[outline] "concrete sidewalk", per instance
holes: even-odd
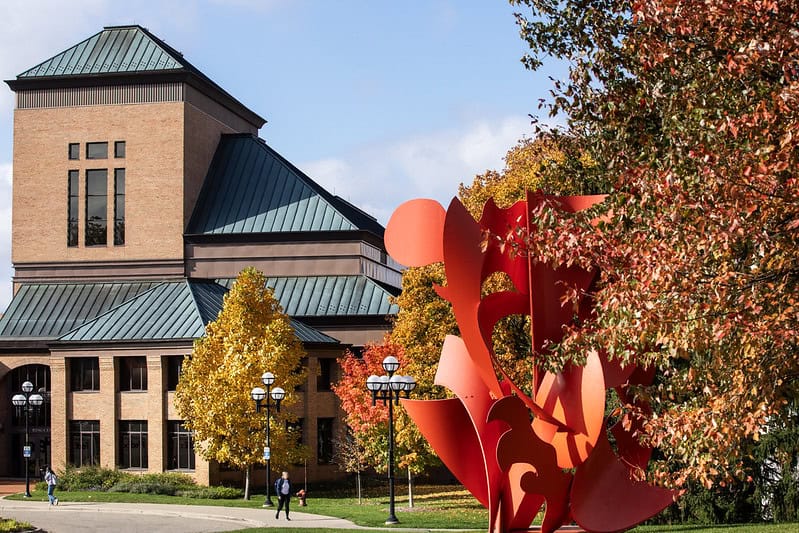
[[[300,512],[291,512],[291,521],[287,521],[283,512],[279,519],[275,519],[275,510],[227,507],[166,504],[63,502],[52,508],[47,502],[35,501],[20,501],[0,499],[0,516],[25,521],[49,533],[69,533],[80,531],[127,533],[172,533],[177,532],[196,533],[229,531],[255,527],[335,528],[365,529],[346,520]]]

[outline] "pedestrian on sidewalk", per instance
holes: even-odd
[[[56,505],[57,506],[59,502],[58,498],[54,496],[54,491],[57,484],[57,477],[55,473],[51,470],[49,466],[45,466],[45,471],[44,480],[47,484],[48,488],[48,495],[50,506]]]
[[[291,520],[289,517],[289,507],[291,492],[291,484],[288,472],[283,471],[281,477],[275,483],[275,488],[279,502],[276,514],[276,519],[278,518],[281,510],[285,503],[285,514],[287,520]]]

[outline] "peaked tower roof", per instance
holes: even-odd
[[[57,87],[76,87],[94,85],[109,85],[125,83],[187,82],[233,110],[259,128],[267,121],[241,103],[183,57],[182,53],[176,50],[140,25],[122,26],[109,26],[92,36],[21,73],[13,80],[6,81],[13,91]]]
[[[24,78],[96,74],[193,69],[183,58],[181,54],[140,26],[105,27],[96,34],[18,75],[18,78]]]
[[[233,134],[222,136],[188,227],[187,234],[194,235],[315,232],[366,231],[383,238],[384,228],[375,219],[339,197],[331,194],[298,169],[260,139],[248,134]]]

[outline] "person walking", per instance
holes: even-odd
[[[54,491],[57,484],[57,477],[55,473],[51,470],[49,466],[45,466],[45,471],[44,480],[47,484],[48,490],[48,495],[49,501],[50,506],[56,505],[57,506],[59,502],[58,498],[54,496]]]
[[[281,510],[285,503],[285,511],[286,519],[290,521],[289,514],[289,507],[291,492],[291,484],[288,472],[283,471],[281,476],[275,483],[275,488],[279,502],[276,514],[276,519],[278,518]]]

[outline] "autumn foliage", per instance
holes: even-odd
[[[302,452],[296,445],[296,436],[287,433],[285,421],[294,419],[291,408],[299,398],[292,391],[305,380],[305,370],[301,363],[304,351],[292,328],[288,316],[284,314],[261,272],[249,267],[243,270],[225,297],[223,307],[215,321],[207,324],[205,335],[196,341],[191,357],[185,359],[175,396],[175,408],[194,434],[197,451],[206,459],[228,464],[243,471],[258,463],[264,463],[263,454],[265,439],[266,415],[256,412],[250,393],[253,387],[261,386],[261,375],[268,370],[276,376],[275,384],[287,392],[280,412],[272,411],[271,439],[273,452],[272,465],[289,465]]]
[[[796,338],[799,324],[799,67],[799,2],[762,0],[720,1],[678,0],[557,2],[531,0],[511,2],[528,9],[517,16],[522,34],[532,50],[525,63],[535,69],[545,55],[569,61],[570,77],[556,83],[546,110],[568,117],[568,131],[594,161],[593,175],[602,174],[615,186],[604,205],[584,215],[557,217],[542,209],[537,232],[531,235],[511,234],[496,237],[538,262],[570,261],[598,266],[603,274],[593,293],[595,320],[574,329],[548,353],[557,360],[580,359],[592,349],[605,349],[615,358],[654,364],[660,369],[656,383],[637,392],[652,403],[655,414],[635,413],[628,404],[617,407],[628,415],[647,418],[641,438],[665,452],[656,474],[662,481],[679,484],[694,478],[706,485],[730,475],[745,476],[741,454],[745,440],[758,440],[767,423],[785,415],[785,406],[798,394],[799,360]],[[588,219],[600,217],[604,221],[594,228]]]

